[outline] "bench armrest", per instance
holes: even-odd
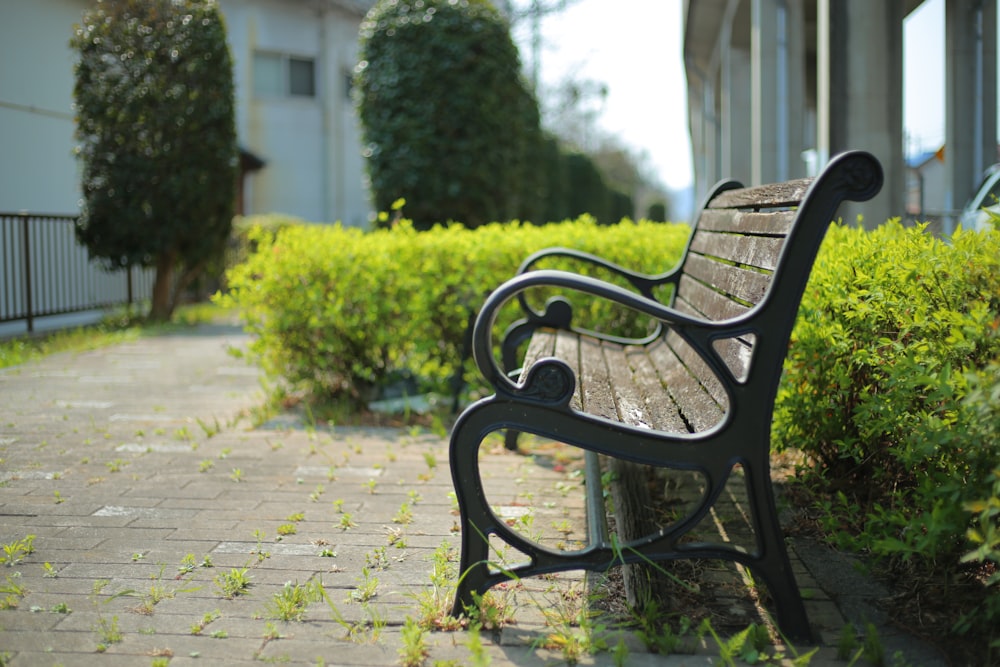
[[[575,290],[595,297],[607,299],[657,320],[661,326],[674,330],[689,343],[720,378],[726,377],[727,373],[723,363],[712,350],[711,341],[745,332],[747,328],[744,318],[720,322],[711,321],[691,316],[646,296],[605,281],[565,271],[553,270],[536,270],[520,274],[502,284],[486,300],[475,321],[472,346],[474,359],[483,377],[499,391],[516,394],[521,388],[499,366],[493,352],[493,331],[498,313],[504,304],[531,288],[544,286]],[[568,309],[565,301],[556,299],[549,302],[549,309]],[[540,317],[552,321],[569,318],[547,312]]]
[[[524,260],[518,269],[516,275],[520,275],[532,270],[534,265],[545,259],[558,257],[571,259],[597,266],[625,279],[640,293],[651,299],[655,299],[652,289],[667,284],[676,284],[680,274],[678,268],[662,274],[648,274],[635,271],[593,254],[565,247],[550,247],[534,253]],[[519,299],[527,312],[528,308],[521,295]]]
[[[632,270],[591,253],[563,247],[550,247],[532,254],[522,262],[515,275],[518,276],[539,271],[535,266],[546,259],[558,258],[567,259],[603,269],[627,281],[632,288],[648,299],[659,301],[654,293],[655,288],[667,285],[674,287],[670,299],[676,294],[681,273],[681,265],[680,261],[673,269],[661,274],[648,274]],[[508,330],[504,340],[503,355],[504,366],[510,370],[516,368],[517,347],[530,336],[533,331],[542,326],[568,327],[569,323],[560,319],[563,313],[551,308],[551,304],[543,311],[537,310],[529,304],[524,291],[517,294],[517,300],[525,319],[519,320]],[[589,332],[599,338],[614,339],[595,332]],[[653,338],[662,332],[662,326],[652,333]]]

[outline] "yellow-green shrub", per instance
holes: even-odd
[[[457,225],[418,233],[405,221],[391,229],[368,232],[334,225],[293,225],[271,232],[260,228],[249,233],[256,252],[227,274],[229,290],[223,301],[241,308],[249,331],[255,336],[250,351],[268,373],[320,397],[340,396],[363,402],[394,371],[408,371],[433,387],[442,388],[461,360],[462,344],[469,318],[490,291],[512,275],[526,255],[545,247],[560,245],[593,252],[630,267],[652,272],[665,270],[677,261],[689,235],[687,226],[628,221],[603,227],[587,217],[554,225],[491,224],[471,231]],[[617,327],[637,326],[632,317],[608,313],[593,305],[581,309],[584,320],[612,319]],[[501,325],[510,323],[514,310]]]
[[[778,445],[800,448],[810,456],[814,474],[807,476],[818,496],[827,528],[844,545],[949,578],[961,570],[960,557],[972,548],[966,537],[974,502],[994,497],[994,471],[1000,461],[999,425],[982,423],[994,412],[975,409],[967,399],[972,379],[980,384],[1000,351],[1000,233],[957,233],[946,241],[891,221],[873,232],[835,226],[825,240],[801,305],[777,402],[774,432]],[[993,392],[1000,380],[991,378]]]

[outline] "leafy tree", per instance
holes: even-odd
[[[585,213],[590,213],[602,224],[610,224],[619,220],[611,220],[611,193],[600,171],[590,156],[583,153],[568,153],[565,158],[569,185],[567,217],[575,217]]]
[[[80,54],[75,69],[76,149],[82,165],[83,204],[76,235],[111,270],[137,265],[157,267],[150,317],[158,320],[169,319],[181,291],[200,273],[206,263],[218,255],[231,229],[236,189],[237,148],[234,115],[232,64],[222,17],[215,0],[98,0],[93,8],[85,12],[69,44]]]
[[[667,208],[665,203],[660,200],[649,205],[647,209],[646,216],[647,219],[653,221],[667,221]]]
[[[540,210],[541,196],[530,180],[531,157],[541,152],[537,102],[522,80],[519,55],[505,20],[488,0],[379,0],[362,23],[360,34],[360,60],[356,73],[356,88],[369,174],[376,209],[386,211],[400,196],[408,202],[405,214],[420,228],[452,219],[473,227],[490,221],[512,219]]]

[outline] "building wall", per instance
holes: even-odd
[[[347,92],[347,78],[355,64],[361,13],[329,7],[323,11],[312,8],[321,4],[297,0],[221,0],[234,62],[237,102],[237,127],[240,144],[267,162],[264,168],[248,177],[244,206],[247,213],[279,212],[318,222],[340,221],[352,225],[368,224],[369,206],[356,116]],[[74,154],[72,102],[74,52],[68,46],[74,23],[78,23],[89,0],[0,0],[0,211],[24,210],[53,213],[76,213],[80,206],[79,172]],[[254,95],[254,55],[257,51],[314,60],[316,81],[314,97]]]
[[[357,35],[361,17],[337,9],[315,10],[306,3],[266,0],[222,0],[233,55],[238,104],[237,126],[243,146],[267,162],[265,167],[249,177],[246,206],[249,213],[277,211],[320,222],[340,221],[350,225],[366,225],[369,216],[360,145],[360,133],[346,84],[356,62]],[[255,52],[315,62],[315,96],[264,94],[255,89]]]
[[[72,109],[73,67],[75,56],[69,45],[74,23],[78,23],[87,0],[0,0],[0,211],[12,212],[22,210],[47,213],[77,213],[80,196],[79,173],[72,151],[74,126]]]

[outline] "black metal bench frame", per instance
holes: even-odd
[[[743,564],[765,583],[773,599],[778,626],[789,639],[810,639],[810,627],[789,560],[778,519],[770,472],[770,434],[774,401],[799,303],[821,242],[842,200],[867,201],[881,189],[883,174],[877,159],[859,150],[835,156],[818,177],[744,189],[735,181],[722,182],[708,195],[680,264],[663,275],[642,275],[584,253],[556,247],[527,259],[518,274],[489,295],[476,320],[473,343],[476,364],[496,393],[467,407],[452,429],[450,464],[461,515],[461,571],[453,613],[459,615],[490,587],[507,580],[574,569],[602,572],[615,565],[684,558],[721,559]],[[585,449],[588,484],[588,545],[578,551],[560,551],[536,544],[507,525],[490,507],[478,469],[479,447],[488,434],[507,429],[509,444],[518,432],[530,433]],[[597,454],[665,468],[697,471],[704,477],[707,490],[695,512],[643,538],[619,545],[607,537]],[[563,298],[550,299],[542,313],[529,307],[524,291],[540,286],[572,290],[627,306],[659,322],[653,336],[632,340],[574,329],[570,305]],[[698,543],[681,540],[712,509],[735,465],[743,466],[757,548],[745,550],[723,543]],[[608,378],[578,368],[579,359],[558,359],[561,342],[575,344],[574,355],[598,348],[605,350],[606,374],[619,375],[627,364],[633,388],[601,388]],[[634,290],[564,271],[531,269],[544,257],[571,257],[601,266],[628,280]],[[501,350],[503,368],[495,358],[492,332],[499,308],[517,297],[526,316],[507,331]],[[526,563],[503,569],[490,566],[491,534],[528,556]],[[513,380],[517,351],[528,340],[528,353],[518,380]],[[673,297],[667,305],[653,298],[654,288],[672,284]],[[677,392],[671,385],[678,378],[689,386]]]

